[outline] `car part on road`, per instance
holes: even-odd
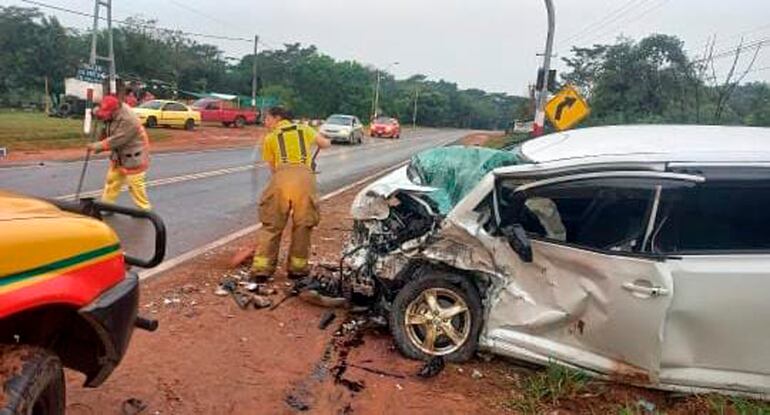
[[[184,128],[185,130],[190,131],[194,130],[195,128],[195,121],[192,119],[188,119],[185,121]]]
[[[445,361],[443,356],[434,356],[427,361],[421,368],[417,374],[418,377],[425,378],[431,378],[436,376],[444,370],[445,366]]]
[[[140,399],[134,398],[129,398],[121,403],[121,411],[122,415],[137,415],[147,409],[148,405]]]
[[[157,127],[158,123],[157,122],[157,118],[153,116],[151,116],[147,118],[145,125],[148,128],[153,128]]]
[[[406,379],[406,376],[401,374],[391,372],[380,369],[370,367],[351,363],[348,363],[348,366],[362,370],[371,373],[382,376],[385,376],[400,379]]]
[[[0,345],[0,393],[4,393],[0,400],[0,414],[32,414],[63,415],[65,411],[65,385],[62,364],[58,357],[42,348],[25,345]]]
[[[255,309],[260,309],[270,307],[272,304],[272,300],[268,297],[255,294],[251,296],[251,301]]]
[[[319,322],[318,328],[321,330],[325,330],[334,320],[336,318],[336,314],[331,310],[327,310],[322,316]]]

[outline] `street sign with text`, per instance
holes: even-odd
[[[81,66],[77,69],[76,78],[82,81],[92,83],[102,83],[106,76],[104,70],[101,66],[97,65],[90,65],[86,64]]]
[[[572,85],[567,85],[560,91],[546,104],[545,111],[551,124],[559,131],[572,128],[584,119],[590,114],[590,108],[586,102],[576,89]]]

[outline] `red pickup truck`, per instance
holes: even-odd
[[[259,117],[259,111],[255,109],[240,109],[228,101],[210,98],[204,98],[196,101],[192,104],[193,108],[201,113],[201,122],[221,122],[225,127],[234,126],[241,128],[247,124],[255,124]]]

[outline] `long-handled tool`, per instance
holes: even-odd
[[[79,201],[87,170],[90,159],[91,153],[91,149],[87,148],[81,173],[79,179],[77,188],[75,194],[75,202]],[[86,111],[86,114],[84,122],[84,133],[89,136],[89,143],[94,142],[96,138],[96,129],[91,117],[91,112],[89,107]]]
[[[78,184],[77,189],[75,195],[75,202],[79,201],[85,177],[87,170],[88,165],[90,160],[91,150],[90,148],[87,148],[85,157]]]
[[[311,168],[314,174],[318,174],[321,172],[317,170],[317,162],[316,160],[318,156],[320,151],[320,147],[316,147],[316,149],[312,157],[311,164]]]

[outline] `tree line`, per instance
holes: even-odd
[[[113,30],[115,57],[119,76],[126,79],[159,80],[173,85],[175,89],[196,92],[216,92],[245,95],[251,95],[253,54],[236,59],[227,58],[222,50],[216,46],[199,42],[179,32],[153,29],[154,22],[133,18]],[[323,118],[333,113],[353,114],[366,121],[372,112],[376,68],[354,61],[339,61],[320,52],[313,45],[287,44],[280,49],[261,51],[258,55],[258,96],[271,97],[292,108],[298,117]],[[50,94],[63,94],[63,79],[74,75],[78,66],[88,60],[91,38],[90,33],[62,26],[56,18],[46,16],[36,8],[0,7],[0,107],[27,102],[40,102],[47,78]],[[502,93],[489,93],[479,89],[460,89],[457,84],[442,80],[431,80],[422,74],[398,81],[390,74],[382,72],[378,113],[399,118],[403,124],[411,122],[416,98],[417,102],[417,121],[419,125],[488,129],[502,129],[508,125],[517,107],[525,103],[527,99]],[[101,33],[100,42],[105,42],[105,36]]]
[[[765,82],[742,83],[743,79],[754,70],[753,65],[760,51],[761,43],[756,43],[754,47],[741,47],[719,54],[714,53],[714,41],[697,57],[689,57],[684,49],[684,43],[676,37],[662,34],[654,34],[640,40],[620,39],[613,44],[600,44],[589,47],[573,47],[571,56],[563,59],[569,70],[562,74],[562,81],[577,86],[589,100],[593,112],[584,125],[599,125],[632,123],[741,124],[757,126],[770,126],[770,85]],[[728,59],[729,71],[720,75],[714,66],[717,58]]]
[[[578,87],[588,99],[593,112],[582,126],[631,123],[680,123],[770,125],[770,87],[766,82],[742,83],[743,79],[752,69],[750,64],[739,65],[739,58],[756,58],[760,47],[736,49],[731,70],[720,78],[714,69],[714,43],[701,56],[691,57],[685,52],[684,43],[675,36],[655,34],[637,41],[622,38],[613,43],[572,48],[569,56],[562,58],[567,68],[561,75],[561,84],[569,83]],[[199,42],[182,33],[154,28],[154,22],[132,18],[113,30],[115,54],[119,75],[126,78],[164,81],[176,89],[198,92],[218,92],[251,95],[253,54],[230,59],[216,46]],[[273,97],[294,110],[299,117],[323,118],[332,113],[348,113],[366,120],[372,112],[376,68],[354,61],[340,61],[322,53],[313,45],[287,44],[279,49],[261,51],[258,55],[258,94],[263,97]],[[46,82],[52,95],[63,93],[63,79],[74,75],[78,66],[87,61],[90,48],[90,33],[63,26],[36,8],[0,7],[0,106],[11,106],[27,102],[41,102]],[[379,112],[410,123],[417,99],[417,120],[420,125],[470,128],[503,129],[514,119],[531,120],[533,109],[530,97],[520,97],[474,89],[461,89],[454,83],[418,75],[399,80],[387,73],[381,73]]]

